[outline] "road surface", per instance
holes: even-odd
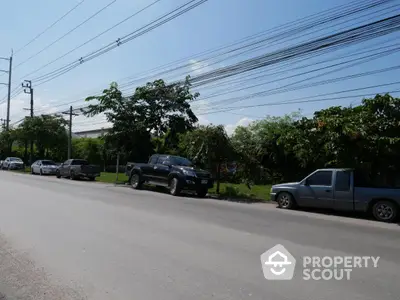
[[[374,300],[400,299],[400,225],[384,223],[296,211],[285,211],[268,204],[243,204],[212,200],[170,196],[166,194],[147,191],[135,191],[129,188],[96,183],[18,174],[4,171],[0,175],[0,299],[108,299],[172,300],[225,299],[317,300],[346,299]],[[352,271],[350,280],[303,281],[301,257],[306,256],[380,256],[378,268],[359,268]],[[278,243],[284,245],[297,260],[294,279],[290,281],[268,281],[263,277],[260,254]]]

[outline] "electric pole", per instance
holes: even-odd
[[[68,112],[62,112],[62,114],[68,114],[69,116],[69,125],[68,142],[68,158],[66,159],[71,159],[72,153],[72,118],[73,116],[77,116],[80,114],[73,113],[73,108],[71,105],[70,108]]]
[[[0,70],[0,72],[7,73],[8,73],[8,83],[0,83],[2,85],[6,85],[8,86],[7,103],[7,113],[6,124],[6,128],[7,132],[9,130],[10,112],[10,107],[11,91],[11,87],[12,69],[12,64],[13,52],[12,52],[10,57],[8,58],[0,57],[0,60],[4,60],[9,61],[9,67],[8,71],[6,70]]]
[[[30,80],[24,80],[24,83],[21,84],[24,89],[24,93],[29,94],[30,94],[30,108],[25,110],[30,110],[30,116],[33,120],[34,113],[34,109],[33,92],[32,84]],[[30,145],[30,164],[34,163],[33,162],[33,141],[31,138]]]

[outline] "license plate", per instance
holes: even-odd
[[[202,185],[203,184],[207,184],[208,182],[208,180],[201,180]]]

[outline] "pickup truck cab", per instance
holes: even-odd
[[[204,170],[195,167],[192,162],[185,158],[177,156],[156,154],[156,155],[151,156],[148,163],[128,163],[126,167],[126,174],[129,178],[129,182],[134,189],[140,189],[143,184],[149,184],[157,186],[167,187],[172,195],[179,195],[182,190],[190,190],[195,191],[200,198],[206,196],[208,189],[213,187],[213,180],[210,173]]]
[[[94,181],[96,177],[100,176],[100,166],[90,165],[87,160],[81,159],[69,159],[60,165],[56,172],[56,178],[66,177],[72,180],[83,178],[86,178],[92,181]]]
[[[349,169],[318,169],[299,182],[278,184],[271,187],[271,201],[277,201],[279,207],[288,209],[296,207],[310,207],[348,211],[371,212],[377,220],[387,222],[392,222],[397,219],[400,206],[400,187],[399,183],[392,182],[378,183],[378,181],[371,180],[366,174]]]

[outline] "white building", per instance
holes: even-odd
[[[95,138],[103,136],[111,129],[109,128],[103,128],[99,129],[89,130],[84,131],[74,132],[72,134],[73,138]]]

